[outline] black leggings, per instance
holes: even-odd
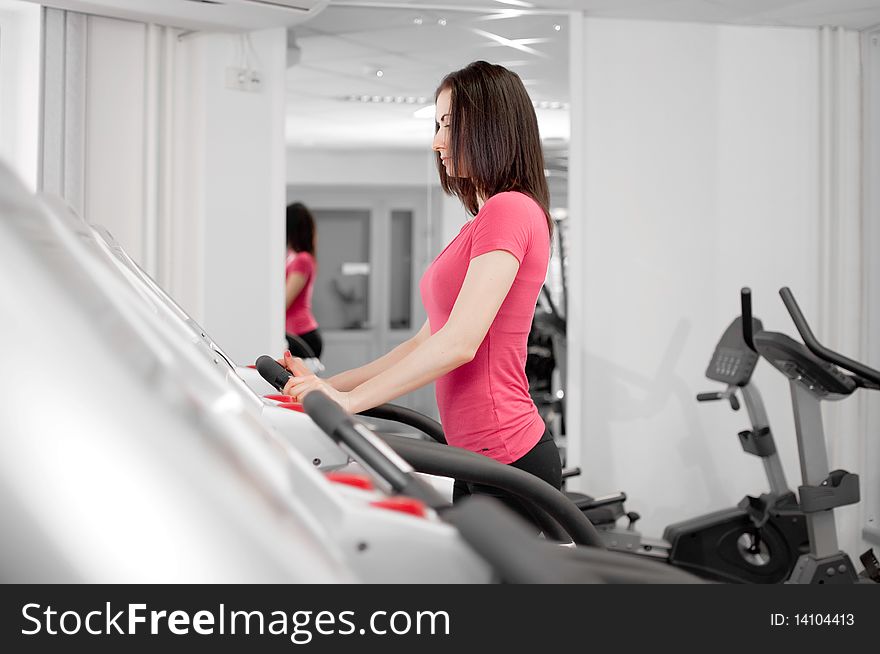
[[[562,484],[560,453],[550,432],[546,429],[544,434],[535,446],[527,453],[519,459],[509,464],[510,465],[530,473],[542,479],[558,490]],[[486,485],[456,480],[453,487],[453,503],[457,502],[467,496],[474,494],[482,494],[492,496],[499,500],[526,520],[540,528],[540,520],[534,515],[530,506],[502,490]]]
[[[323,347],[323,342],[319,330],[317,329],[306,333],[295,335],[288,333],[286,336],[290,352],[293,356],[301,358],[309,358],[313,357],[320,358]],[[303,341],[306,347],[303,347]]]

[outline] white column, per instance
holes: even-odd
[[[869,280],[862,245],[868,223],[862,219],[862,119],[859,33],[838,28],[824,27],[820,31],[819,63],[820,67],[819,160],[819,237],[816,273],[819,283],[818,303],[807,315],[819,339],[830,348],[857,360],[866,360],[865,331],[867,326],[865,286]],[[842,468],[864,476],[867,471],[867,432],[864,423],[865,402],[869,400],[864,391],[857,391],[853,396],[838,402],[822,402],[829,462],[832,469]],[[859,535],[870,499],[864,503],[837,509],[841,548],[855,558],[863,549]]]

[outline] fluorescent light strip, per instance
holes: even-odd
[[[429,100],[423,96],[386,96],[362,94],[358,95],[351,94],[340,99],[344,101],[353,102],[383,104],[416,104],[423,105]]]
[[[501,10],[496,13],[488,14],[484,16],[477,17],[474,21],[487,21],[521,17],[522,16],[529,15],[529,12],[520,10]]]
[[[547,55],[520,43],[521,40],[534,41],[533,39],[521,39],[513,40],[482,30],[474,28],[470,30],[477,34],[485,37],[499,44],[519,50],[539,57],[548,58],[548,55]]]
[[[566,110],[570,107],[568,103],[556,101],[533,101],[532,104],[535,109],[550,110]],[[436,107],[432,104],[421,108],[413,113],[413,117],[422,119],[433,118]]]

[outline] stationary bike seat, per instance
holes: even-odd
[[[581,493],[572,491],[565,491],[564,494],[581,510],[594,526],[604,526],[613,525],[621,517],[625,515],[624,503],[626,499],[625,493],[620,493],[609,497],[597,498]]]

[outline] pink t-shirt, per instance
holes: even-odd
[[[545,426],[530,396],[525,369],[527,342],[539,293],[547,274],[550,249],[547,220],[540,206],[527,195],[516,192],[504,192],[491,197],[427,269],[419,284],[432,335],[445,325],[457,298],[471,259],[494,250],[504,250],[514,255],[521,264],[515,279],[473,360],[437,379],[435,386],[439,413],[449,444],[483,454],[503,463],[511,463],[525,455],[538,441],[545,430]]]
[[[312,313],[311,306],[313,288],[316,275],[317,265],[313,256],[307,252],[298,252],[288,249],[285,278],[294,272],[300,273],[306,277],[306,284],[287,309],[286,314],[286,332],[298,335],[317,330],[318,324]]]

